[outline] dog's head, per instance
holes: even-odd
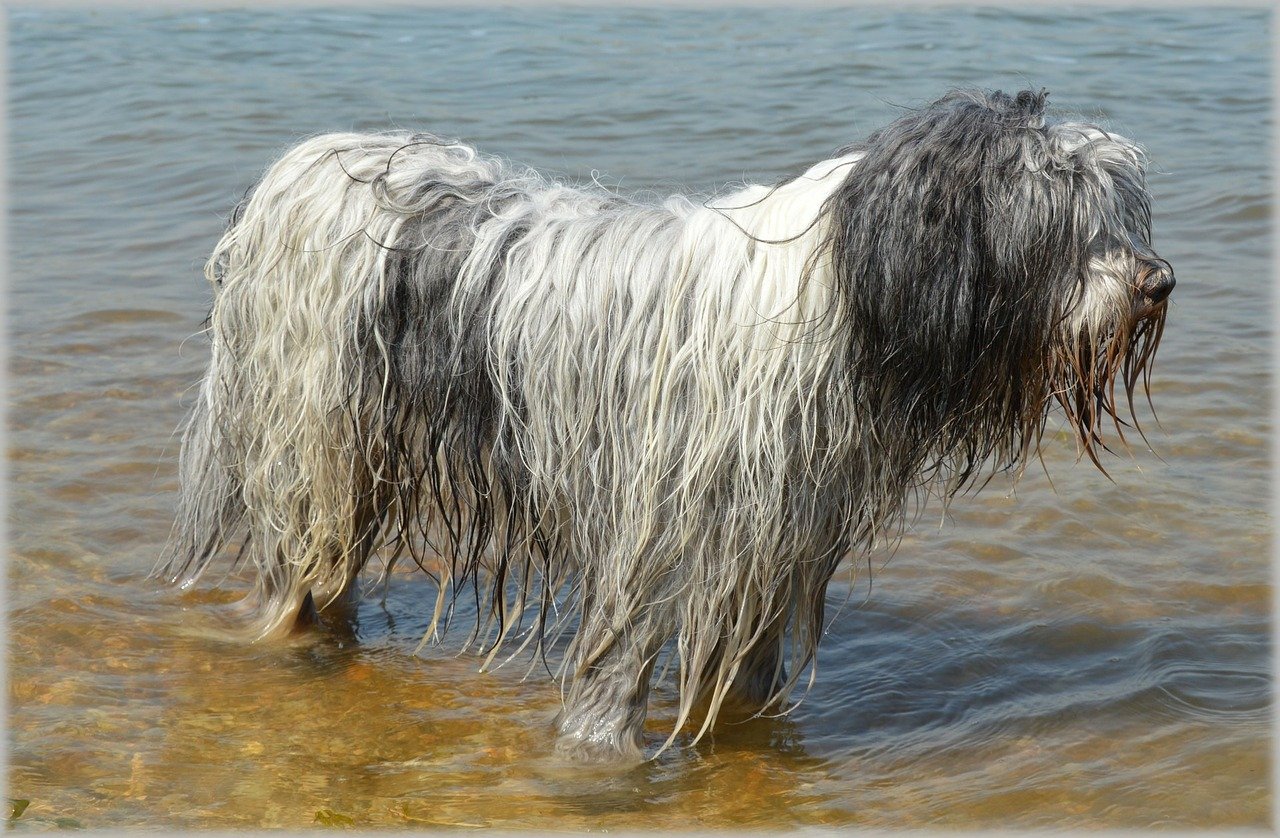
[[[1171,265],[1154,251],[1151,240],[1150,199],[1145,180],[1145,158],[1141,149],[1129,140],[1088,124],[1065,121],[1048,126],[1049,154],[1066,161],[1073,171],[1075,211],[1087,213],[1088,222],[1078,233],[1086,244],[1087,261],[1072,295],[1067,298],[1063,324],[1056,347],[1055,396],[1078,431],[1083,451],[1100,467],[1096,447],[1102,444],[1101,425],[1109,419],[1122,440],[1124,435],[1116,397],[1118,383],[1123,385],[1129,414],[1133,416],[1133,394],[1140,381],[1146,391],[1151,363],[1160,339],[1175,278]]]
[[[827,203],[830,254],[850,326],[854,375],[884,407],[885,431],[919,436],[920,460],[947,464],[962,486],[989,457],[1013,466],[1038,444],[1049,404],[1059,402],[1078,431],[1083,451],[1096,463],[1103,423],[1110,419],[1123,439],[1116,395],[1118,382],[1132,413],[1134,387],[1145,383],[1174,283],[1172,268],[1152,249],[1145,155],[1134,143],[1093,125],[1048,116],[1045,91],[1017,93],[957,91],[904,116],[843,153],[859,155],[855,166]]]

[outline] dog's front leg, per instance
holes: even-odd
[[[576,670],[571,676],[563,707],[556,720],[559,733],[557,752],[574,760],[636,762],[643,761],[643,730],[654,663],[671,630],[666,621],[651,615],[617,630],[597,615],[585,615],[576,643],[574,658]]]
[[[783,637],[785,621],[775,620],[761,638],[748,650],[731,684],[728,695],[733,705],[752,714],[778,709],[782,698],[781,691],[787,680],[787,673],[783,658]]]

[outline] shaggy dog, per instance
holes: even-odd
[[[1091,125],[1046,115],[1046,94],[955,91],[773,187],[753,186],[704,202],[677,196],[658,204],[560,182],[427,134],[326,135],[301,143],[271,167],[239,208],[210,259],[212,360],[182,437],[180,498],[172,544],[158,572],[188,584],[232,545],[256,572],[254,637],[279,637],[345,599],[373,553],[388,567],[405,554],[440,577],[430,637],[463,585],[475,591],[487,656],[562,639],[563,709],[557,720],[560,750],[576,756],[639,759],[650,678],[664,649],[679,690],[678,731],[699,705],[704,734],[727,698],[754,709],[780,708],[812,662],[822,633],[825,589],[839,562],[893,538],[926,494],[947,499],[1005,469],[1017,474],[1038,448],[1050,406],[1057,402],[1095,464],[1105,422],[1120,430],[1116,383],[1131,403],[1160,339],[1173,272],[1152,250],[1144,154],[1132,142]]]

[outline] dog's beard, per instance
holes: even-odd
[[[1087,456],[1099,470],[1106,474],[1098,452],[1111,450],[1104,437],[1108,424],[1112,427],[1120,444],[1127,446],[1126,426],[1146,441],[1135,407],[1135,395],[1140,390],[1154,416],[1150,392],[1150,375],[1163,332],[1167,311],[1167,302],[1150,305],[1133,301],[1129,316],[1100,327],[1095,324],[1082,329],[1072,329],[1057,346],[1050,367],[1050,393],[1064,411],[1068,424],[1074,429],[1081,456]]]

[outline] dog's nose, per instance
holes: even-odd
[[[1160,303],[1169,297],[1176,284],[1175,276],[1171,268],[1166,265],[1158,267],[1150,272],[1142,284],[1142,293],[1153,303]]]

